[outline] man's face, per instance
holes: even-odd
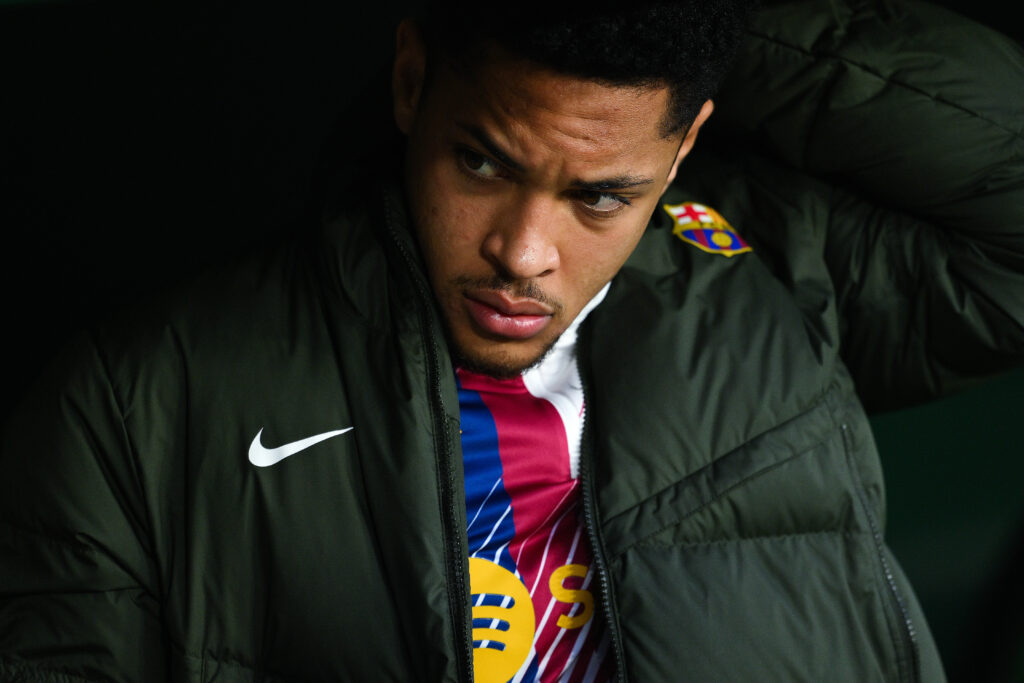
[[[669,102],[669,89],[613,87],[554,73],[522,61],[492,60],[467,72],[438,64],[424,88],[422,48],[414,28],[404,23],[399,32],[395,71],[395,112],[398,125],[408,137],[405,186],[415,231],[456,360],[465,367],[499,377],[515,375],[538,361],[596,293],[614,276],[635,247],[677,165],[689,149],[702,117],[684,138],[683,131],[665,138],[660,128]]]

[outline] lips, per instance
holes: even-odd
[[[533,299],[519,299],[507,296],[504,292],[488,290],[475,290],[465,294],[465,300],[471,317],[480,329],[492,335],[509,339],[527,339],[539,333],[551,322],[554,312],[550,306]]]

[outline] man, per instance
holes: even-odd
[[[0,465],[0,677],[9,680],[718,680],[937,680],[943,673],[917,602],[882,539],[884,511],[880,468],[853,379],[875,403],[900,387],[913,399],[1021,357],[1024,310],[1018,209],[1020,175],[1000,152],[959,171],[983,179],[954,206],[982,226],[981,237],[954,220],[948,232],[884,210],[723,143],[696,163],[693,144],[715,107],[709,100],[743,19],[737,6],[694,4],[537,15],[541,29],[481,21],[470,6],[399,27],[393,78],[395,123],[407,139],[404,162],[384,155],[380,192],[353,181],[337,188],[333,217],[316,238],[203,279],[131,320],[89,331],[61,357],[10,424]],[[776,142],[802,137],[796,168],[818,163],[809,128],[837,121],[826,116],[793,128],[771,103],[809,101],[825,112],[866,92],[886,104],[886,94],[857,85],[806,98],[822,83],[840,83],[849,55],[821,61],[801,41],[871,43],[864,15],[842,7],[840,21],[797,5],[766,16],[776,57],[761,66],[795,87],[773,98],[754,98],[741,121]],[[957,322],[958,342],[939,340],[917,355],[920,326],[944,319]],[[913,379],[894,379],[893,346],[915,350],[901,365]],[[999,112],[958,125],[959,136],[998,120]],[[899,109],[888,109],[887,126],[901,124]],[[819,36],[787,35],[810,25]]]
[[[639,242],[653,212],[714,107],[697,79],[670,72],[672,62],[658,65],[666,74],[641,73],[619,83],[579,78],[595,57],[555,54],[532,62],[498,44],[464,39],[480,20],[462,8],[458,16],[430,17],[430,52],[416,25],[406,22],[398,30],[394,83],[396,124],[409,140],[404,176],[411,218],[457,371],[473,613],[474,670],[478,681],[508,681],[518,674],[526,680],[609,680],[615,668],[604,626],[593,618],[595,583],[579,510],[578,466],[584,397],[575,363],[575,329]],[[727,53],[706,64],[685,64],[688,73],[722,66]],[[738,30],[738,9],[725,7],[730,13],[719,30]],[[562,57],[571,76],[541,65]],[[577,44],[592,45],[600,30],[590,26],[591,37],[573,36]],[[489,605],[486,594],[507,596]]]

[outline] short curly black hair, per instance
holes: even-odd
[[[743,37],[747,17],[756,0],[635,0],[631,1],[521,0],[515,3],[459,0],[436,0],[430,3],[422,19],[429,63],[439,56],[464,65],[479,63],[497,48],[503,53],[531,61],[558,72],[613,85],[670,88],[670,105],[661,130],[666,137],[690,126],[705,101],[714,95]]]

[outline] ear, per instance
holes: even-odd
[[[702,106],[700,111],[686,133],[678,151],[674,162],[670,171],[663,192],[669,186],[676,176],[680,164],[693,148],[700,128],[712,114],[714,108],[713,101],[709,99]]]
[[[399,24],[396,34],[396,45],[392,81],[392,88],[394,115],[397,126],[406,136],[410,133],[424,85],[426,59],[425,50],[419,28],[413,21],[406,19]]]

